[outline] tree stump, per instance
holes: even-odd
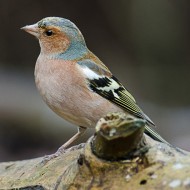
[[[66,150],[62,155],[49,161],[45,164],[42,162],[43,158],[39,158],[21,161],[0,163],[0,190],[8,190],[12,189],[29,190],[80,190],[86,189],[99,190],[103,189],[120,190],[124,190],[128,189],[133,190],[142,189],[150,190],[163,189],[190,189],[190,156],[189,152],[161,143],[155,141],[143,134],[145,123],[142,119],[139,119],[119,113],[109,114],[98,122],[95,135],[88,140],[87,143],[76,146]]]

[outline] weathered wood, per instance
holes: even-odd
[[[148,147],[147,151],[141,152],[131,150],[135,155],[129,158],[117,161],[107,161],[96,156],[92,151],[92,144],[96,141],[95,137],[91,137],[85,145],[73,147],[67,150],[60,156],[51,160],[44,165],[42,162],[42,158],[13,162],[0,163],[0,190],[21,189],[34,189],[63,190],[91,189],[95,190],[106,189],[120,190],[125,189],[135,190],[140,189],[152,190],[161,189],[190,189],[190,153],[174,148],[162,143],[156,142],[147,136],[145,135],[146,144],[139,147]],[[134,126],[137,123],[133,121]],[[126,122],[126,126],[130,128]],[[127,145],[126,147],[130,149]]]
[[[130,158],[131,157],[136,156],[135,153],[141,154],[143,152],[148,149],[144,143],[143,133],[145,128],[145,121],[141,119],[137,119],[131,116],[128,116],[125,114],[112,113],[101,119],[99,121],[96,126],[96,133],[93,141],[92,142],[92,150],[94,154],[101,158],[111,161]]]

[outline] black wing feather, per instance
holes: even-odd
[[[135,116],[146,120],[148,124],[154,125],[154,124],[142,111],[138,106],[135,101],[131,94],[127,91],[117,79],[113,76],[111,78],[119,84],[119,88],[114,89],[110,89],[109,91],[102,90],[102,87],[108,87],[111,83],[112,82],[109,78],[104,76],[104,77],[98,79],[88,80],[90,81],[89,85],[92,90],[97,93],[103,97],[116,104],[127,111],[128,112]],[[118,95],[119,96],[115,96],[114,93]]]

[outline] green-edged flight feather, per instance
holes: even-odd
[[[117,105],[123,109],[127,112],[135,116],[146,120],[147,125],[145,127],[145,133],[152,137],[154,139],[158,141],[163,142],[168,144],[168,142],[163,139],[156,131],[149,127],[151,125],[155,125],[146,114],[143,113],[143,112],[136,103],[135,99],[133,97],[128,91],[119,81],[116,77],[113,76],[109,70],[106,71],[103,67],[99,66],[92,61],[90,60],[84,60],[77,63],[85,69],[85,73],[88,78],[88,80],[89,88],[93,91]]]

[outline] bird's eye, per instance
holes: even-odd
[[[45,31],[45,34],[48,36],[52,36],[53,35],[53,31],[52,30],[49,30]]]

